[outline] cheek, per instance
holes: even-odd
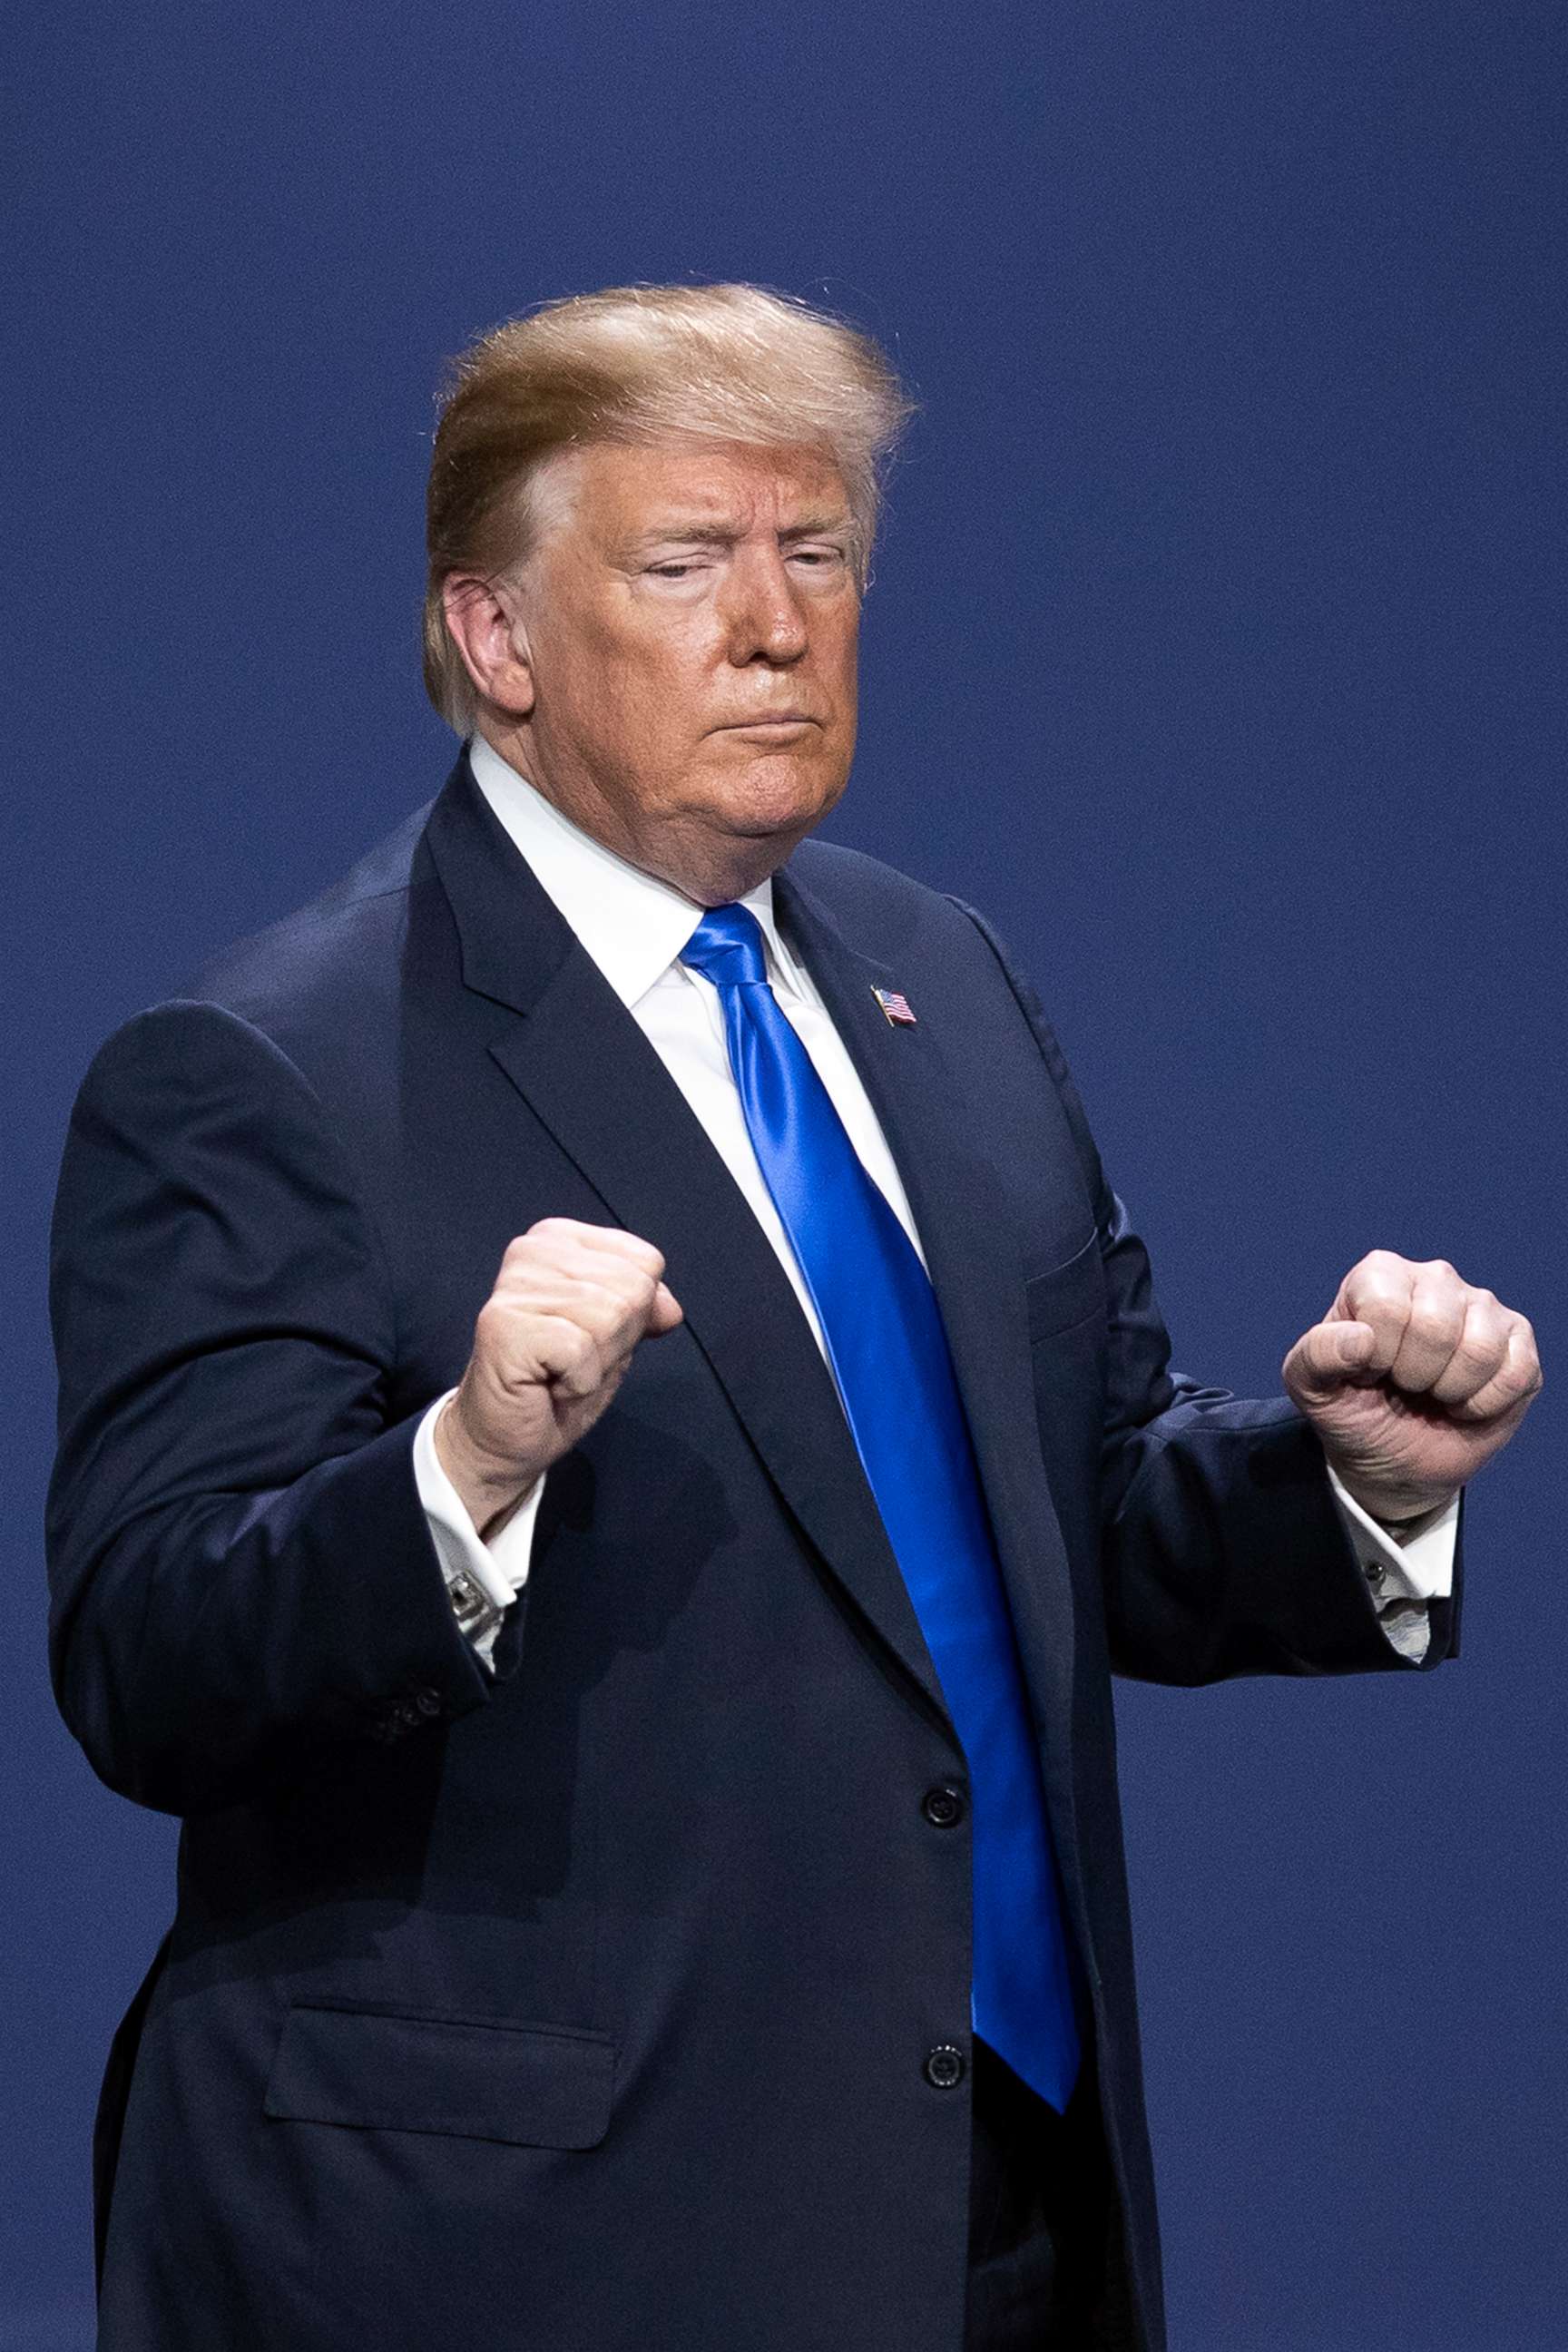
[[[837,621],[824,632],[818,642],[817,651],[822,673],[830,681],[837,698],[847,702],[851,717],[858,678],[858,612]]]
[[[624,726],[684,727],[689,733],[700,732],[707,724],[713,702],[714,656],[706,632],[695,625],[686,630],[661,629],[657,636],[642,641],[635,635],[606,633],[591,667],[589,690],[615,708]]]
[[[607,634],[584,646],[571,680],[571,721],[577,739],[618,767],[658,765],[659,747],[677,735],[690,695],[668,661]]]

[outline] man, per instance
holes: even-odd
[[[881,355],[841,325],[746,287],[617,290],[542,310],[476,347],[447,402],[431,471],[427,677],[468,746],[440,797],[330,894],[110,1041],[81,1092],[61,1181],[55,1261],[63,1439],[52,1507],[57,1685],[66,1717],[110,1785],[184,1816],[175,1927],[111,2059],[100,2133],[102,2338],[111,2352],[458,2345],[467,2352],[977,2352],[1163,2342],[1112,1754],[1111,1670],[1184,1684],[1248,1672],[1410,1671],[1455,1653],[1457,1493],[1518,1423],[1540,1379],[1528,1325],[1446,1266],[1369,1255],[1286,1360],[1291,1403],[1246,1404],[1172,1377],[1142,1247],[1112,1195],[1042,1013],[977,916],[871,862],[806,840],[846,787],[877,472],[901,411]]]

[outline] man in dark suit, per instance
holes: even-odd
[[[428,669],[439,704],[471,740],[441,795],[331,892],[111,1039],[81,1090],[61,1180],[54,1273],[63,1411],[51,1518],[56,1681],[64,1714],[110,1785],[184,1817],[175,1926],[113,2053],[99,2132],[102,2343],[113,2352],[457,2345],[468,2352],[983,2352],[1163,2342],[1113,1759],[1110,1671],[1170,1681],[1433,1665],[1457,1648],[1457,1493],[1518,1422],[1539,1379],[1528,1325],[1447,1268],[1372,1254],[1289,1354],[1290,1402],[1243,1403],[1172,1376],[1143,1251],[1110,1190],[1041,1009],[977,915],[866,859],[806,840],[846,785],[854,738],[856,638],[881,455],[900,405],[880,354],[840,325],[746,288],[629,290],[552,307],[477,347],[447,407],[432,470]]]

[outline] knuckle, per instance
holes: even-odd
[[[552,1265],[563,1264],[578,1239],[579,1228],[569,1219],[552,1216],[532,1224],[516,1245],[519,1256],[523,1260]]]
[[[657,1278],[643,1266],[627,1261],[617,1267],[605,1280],[604,1293],[606,1308],[613,1322],[618,1327],[636,1324],[645,1318],[657,1286]]]
[[[639,1236],[623,1233],[617,1237],[624,1246],[625,1255],[630,1263],[657,1280],[663,1271],[665,1258],[656,1246]]]
[[[617,1336],[637,1321],[642,1309],[642,1284],[621,1284],[620,1287],[607,1284],[599,1293],[595,1321],[604,1336]]]
[[[542,1240],[531,1231],[510,1243],[503,1256],[497,1279],[497,1287],[516,1283],[542,1264],[549,1262],[551,1253],[548,1239]]]
[[[476,1348],[492,1352],[498,1349],[507,1331],[509,1316],[505,1302],[493,1294],[479,1310],[475,1325]]]
[[[596,1336],[587,1314],[579,1307],[561,1314],[559,1318],[567,1336],[563,1343],[564,1349],[574,1360],[578,1360],[587,1352],[596,1348]]]

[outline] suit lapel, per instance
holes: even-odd
[[[506,1009],[489,1052],[621,1227],[652,1240],[667,1257],[668,1279],[691,1331],[789,1509],[848,1595],[935,1707],[943,1708],[936,1675],[824,1361],[773,1248],[673,1079],[484,803],[464,761],[435,807],[425,839],[458,924],[464,985]]]
[[[917,975],[889,969],[848,945],[822,899],[787,868],[775,877],[775,907],[782,928],[806,963],[868,1091],[908,1194],[952,1354],[1026,1675],[1054,1759],[1068,1760],[1067,1735],[1071,1719],[1072,1601],[1068,1561],[1040,1454],[1021,1252],[1005,1191],[996,1170],[966,1142],[974,1127],[965,1115],[967,1041],[945,1033],[940,1004],[920,991]],[[873,992],[913,987],[917,1025],[891,1025]]]

